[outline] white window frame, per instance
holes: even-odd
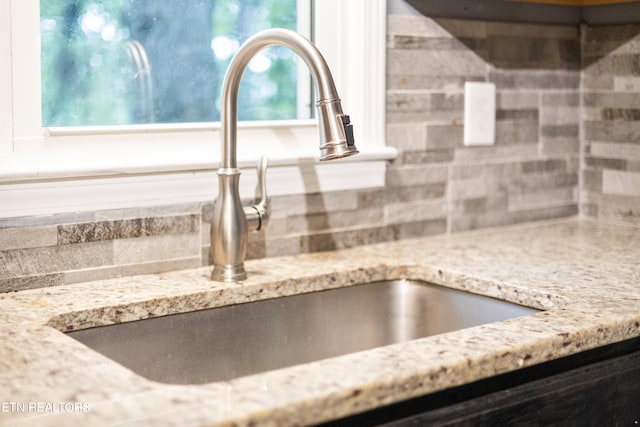
[[[74,211],[120,208],[213,200],[217,192],[215,173],[219,159],[219,123],[113,126],[70,128],[47,128],[41,126],[40,77],[39,0],[5,0],[0,2],[0,126],[0,218]],[[273,122],[243,122],[238,126],[238,162],[241,168],[250,168],[266,148],[273,167],[269,173],[269,191],[276,195],[384,186],[385,161],[395,156],[395,150],[385,145],[385,96],[386,0],[324,0],[314,2],[315,24],[314,39],[330,66],[346,113],[351,115],[360,155],[333,162],[318,164],[317,127],[315,120],[300,120]],[[241,182],[241,191],[244,196],[253,193],[253,173],[244,173]]]

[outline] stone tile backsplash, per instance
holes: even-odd
[[[140,210],[108,211],[104,214],[125,216],[130,218],[107,219],[97,218],[90,220],[83,215],[45,218],[29,218],[0,222],[0,292],[5,292],[135,274],[148,273],[201,266],[200,215],[195,213],[177,213],[173,215],[131,217],[140,214]]]
[[[583,38],[583,102],[582,119],[584,124],[582,181],[581,192],[581,212],[586,216],[600,219],[640,225],[640,24],[585,28]]]
[[[453,20],[391,15],[388,19],[387,84],[387,143],[398,149],[398,157],[388,165],[385,188],[273,197],[273,215],[267,231],[250,234],[248,259],[337,249],[365,244],[536,220],[576,215],[580,211],[584,216],[640,224],[640,32],[640,24],[609,27],[584,27]],[[105,278],[195,267],[210,264],[210,227],[212,202],[207,203],[23,218],[0,219],[0,293]],[[465,147],[463,143],[464,82],[483,81],[496,83],[496,144],[488,147]]]
[[[388,167],[393,179],[387,179],[387,190],[406,189],[416,183],[441,185],[445,190],[439,199],[422,200],[411,205],[395,206],[395,211],[417,216],[414,207],[424,206],[430,212],[421,214],[437,216],[446,222],[448,232],[578,214],[580,63],[580,30],[572,26],[517,25],[491,22],[432,19],[422,16],[388,16],[387,142],[398,149],[398,158]],[[496,84],[496,145],[485,147],[465,147],[463,143],[464,85],[465,81],[487,81]]]

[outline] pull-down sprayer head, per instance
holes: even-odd
[[[341,105],[339,99],[332,99],[328,100],[319,100],[316,105],[318,114],[319,129],[320,137],[320,160],[325,161],[350,156],[358,153],[354,143],[353,128],[349,116],[342,113]]]

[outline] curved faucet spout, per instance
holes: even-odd
[[[244,262],[248,237],[247,219],[241,204],[238,188],[239,174],[237,167],[237,104],[238,92],[243,73],[252,58],[260,51],[267,47],[277,45],[289,48],[302,58],[310,70],[316,87],[317,101],[316,106],[318,115],[320,139],[320,160],[329,160],[349,156],[358,153],[354,142],[352,126],[348,115],[343,112],[331,73],[322,55],[312,42],[295,32],[284,29],[269,29],[256,34],[247,40],[237,51],[228,68],[223,84],[221,121],[222,130],[221,166],[218,173],[220,191],[214,207],[214,221],[212,225],[211,237],[214,267],[212,279],[230,282],[246,279]]]

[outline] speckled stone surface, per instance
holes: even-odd
[[[50,287],[0,295],[0,425],[165,426],[235,425],[285,426],[320,422],[498,374],[640,335],[640,229],[571,219],[375,245],[341,251],[248,261],[249,280],[241,284],[229,285],[209,281],[210,268]],[[223,382],[192,386],[159,384],[143,378],[64,335],[64,331],[366,282],[400,278],[419,279],[544,309],[537,314]]]

